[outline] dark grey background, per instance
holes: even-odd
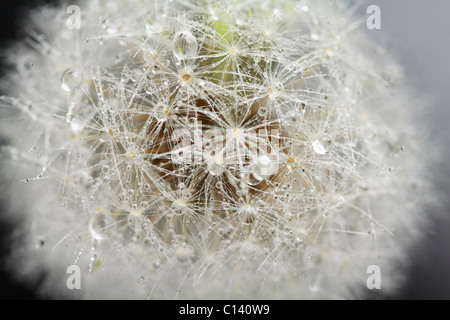
[[[450,168],[448,159],[450,143],[450,80],[450,0],[370,0],[366,5],[375,4],[381,7],[381,30],[367,31],[368,35],[385,44],[404,67],[408,83],[418,95],[429,101],[420,120],[421,124],[429,130],[432,138],[430,142],[431,148],[436,148],[444,152],[438,163],[434,164],[430,170],[434,177],[437,193],[441,196],[440,207],[430,210],[429,214],[436,216],[424,239],[411,254],[414,262],[405,287],[395,296],[386,296],[381,292],[377,294],[368,294],[368,298],[413,299],[450,299]],[[1,223],[0,228],[0,299],[36,298],[35,291],[38,283],[27,286],[14,280],[4,268],[3,259],[9,249],[7,239],[12,227]],[[17,5],[36,2],[21,0],[2,3],[0,24],[1,48],[6,46],[4,39],[13,39],[15,35],[16,25],[13,21],[17,18]],[[364,9],[360,14],[365,15]]]
[[[423,114],[419,121],[430,133],[430,147],[442,152],[438,162],[430,168],[440,200],[439,207],[430,210],[429,214],[435,215],[431,228],[427,231],[426,239],[411,253],[414,263],[406,287],[395,298],[428,299],[450,299],[450,166],[449,158],[450,135],[450,0],[373,0],[368,3],[379,5],[381,10],[381,30],[368,31],[369,35],[384,43],[404,67],[408,83],[419,96],[429,100],[429,105],[424,106]]]

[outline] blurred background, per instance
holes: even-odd
[[[438,148],[442,155],[437,163],[430,169],[440,201],[439,205],[426,214],[433,215],[433,220],[422,242],[410,253],[413,263],[406,284],[396,295],[386,296],[382,292],[368,293],[367,298],[384,299],[450,299],[450,163],[449,159],[450,155],[450,31],[450,0],[370,0],[361,7],[360,17],[368,16],[365,11],[368,5],[378,5],[381,10],[381,30],[367,30],[367,34],[386,47],[404,68],[408,84],[418,96],[430,102],[424,107],[420,122],[430,133],[432,147]],[[4,261],[9,251],[8,240],[13,226],[0,223],[0,299],[37,299],[36,290],[39,286],[39,281],[32,284],[24,284],[13,279],[6,269]],[[0,49],[7,47],[9,41],[21,37],[17,32],[21,9],[35,5],[37,1],[16,0],[2,3],[0,25]],[[55,3],[58,1],[38,1],[42,3]],[[341,3],[348,2],[345,0],[335,0]]]
[[[377,4],[381,10],[381,30],[368,30],[368,35],[373,37],[384,45],[399,62],[404,67],[407,83],[419,97],[426,100],[430,103],[424,106],[420,121],[432,137],[430,141],[431,148],[436,148],[441,154],[437,163],[430,169],[438,195],[441,200],[437,208],[430,209],[428,213],[434,217],[430,228],[427,233],[423,242],[419,244],[411,254],[414,263],[405,286],[398,295],[388,298],[407,299],[450,299],[450,157],[450,62],[449,58],[450,46],[450,1],[446,0],[369,0],[368,4]]]

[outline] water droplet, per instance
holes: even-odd
[[[258,109],[258,115],[263,116],[265,115],[267,111],[266,108],[262,107]]]
[[[289,112],[285,115],[284,115],[283,119],[285,123],[289,125],[291,124],[295,124],[297,122],[297,118],[298,116],[296,112],[292,111],[290,112]]]
[[[178,199],[173,201],[171,206],[175,214],[180,215],[184,214],[187,208],[187,205],[184,199],[180,198]]]
[[[315,293],[319,291],[319,287],[314,285],[310,285],[309,288],[312,293]]]
[[[182,247],[181,247],[177,250],[176,255],[177,259],[180,263],[184,263],[185,262],[188,260],[191,253],[189,249]]]
[[[156,22],[155,21],[153,17],[148,17],[145,22],[145,28],[148,34],[152,34],[159,33],[162,31],[162,25]]]
[[[66,115],[66,122],[69,123],[72,121],[73,117],[74,117],[72,113],[68,112]]]
[[[321,142],[317,140],[316,140],[312,142],[312,147],[314,151],[318,154],[323,155],[327,153],[327,151]]]
[[[154,112],[154,116],[157,120],[159,122],[164,122],[168,120],[171,116],[172,114],[172,110],[168,105],[164,104],[159,104],[155,107]]]
[[[80,86],[81,82],[81,75],[79,71],[75,68],[71,68],[64,71],[61,77],[61,86],[64,91],[69,92],[70,92],[76,89]]]
[[[220,175],[225,171],[225,163],[224,158],[220,155],[211,156],[207,163],[208,170],[210,174],[215,176]]]
[[[250,185],[257,185],[263,181],[263,178],[259,176],[255,176],[253,173],[249,173],[249,174],[247,178],[247,183]]]
[[[78,117],[72,117],[72,118],[70,122],[70,126],[72,133],[77,134],[79,134],[85,127],[87,123],[85,120]]]
[[[197,54],[198,47],[196,38],[191,32],[187,31],[181,31],[176,34],[174,38],[173,45],[173,53],[176,58],[180,60],[194,58]]]
[[[38,238],[35,245],[35,248],[38,249],[42,248],[45,244],[45,240],[42,238]]]
[[[154,269],[158,269],[160,266],[160,260],[156,259],[158,260],[154,260],[152,263],[152,265]]]
[[[157,92],[157,88],[155,84],[153,83],[149,83],[147,84],[146,84],[144,89],[147,94],[153,94]]]
[[[311,35],[311,39],[316,41],[320,39],[320,35],[314,33],[312,34]]]
[[[117,32],[117,29],[116,28],[112,26],[108,26],[107,28],[106,26],[106,32],[109,34],[113,34]]]
[[[246,224],[250,224],[254,222],[257,218],[258,213],[256,209],[250,205],[245,205],[239,209],[237,215],[238,213],[238,218],[241,223]]]
[[[100,131],[98,135],[100,141],[105,143],[106,142],[111,142],[114,134],[112,129],[111,128],[107,128],[107,129]]]
[[[102,212],[98,212],[92,216],[90,220],[89,227],[89,231],[91,235],[94,239],[99,241],[104,239],[106,236],[105,230],[106,226],[106,217],[104,213]]]
[[[255,180],[253,181],[249,181],[253,184],[257,184],[262,181],[266,179],[275,173],[274,166],[271,159],[266,155],[263,155],[258,157],[256,161],[251,167],[250,173],[252,178]]]

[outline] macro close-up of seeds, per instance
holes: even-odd
[[[427,167],[432,163],[432,153],[427,151],[427,133],[416,121],[427,102],[407,87],[403,69],[387,49],[366,35],[369,29],[379,29],[378,7],[351,1],[235,0],[208,1],[204,0],[142,1],[97,0],[42,5],[26,13],[27,22],[20,26],[25,37],[2,50],[3,67],[0,98],[0,174],[2,182],[2,220],[14,224],[8,260],[15,277],[31,282],[40,276],[39,297],[86,299],[342,299],[365,298],[368,289],[382,289],[384,294],[395,293],[405,282],[404,269],[410,265],[408,251],[421,239],[428,224],[427,210],[435,201]]]

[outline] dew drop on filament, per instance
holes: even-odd
[[[251,166],[249,179],[249,183],[253,185],[257,184],[274,174],[274,167],[271,159],[266,155],[263,155],[258,157],[255,163]]]
[[[239,221],[244,224],[250,224],[254,222],[257,218],[258,213],[256,209],[250,205],[245,205],[239,209],[238,212],[237,211]]]
[[[315,152],[320,155],[323,155],[327,153],[327,151],[321,142],[317,140],[316,140],[312,142],[312,147]]]
[[[150,17],[148,17],[145,22],[145,28],[147,32],[149,35],[159,33],[162,31],[162,25],[157,22],[156,22],[154,18]]]
[[[223,157],[219,155],[215,155],[208,160],[207,164],[208,170],[211,175],[216,176],[221,175],[225,170],[225,161]]]
[[[69,92],[70,92],[76,89],[80,86],[81,82],[81,75],[79,71],[77,69],[73,68],[69,68],[64,71],[61,77],[61,86],[64,91]]]
[[[112,141],[113,135],[114,134],[112,130],[113,129],[108,128],[108,129],[100,131],[98,135],[100,141],[106,143],[104,142],[108,142]]]
[[[93,239],[98,240],[98,241],[103,240],[106,236],[105,230],[106,226],[106,217],[104,213],[102,212],[98,212],[92,216],[90,220],[89,227],[89,231]]]
[[[188,31],[181,31],[176,34],[173,41],[173,53],[175,57],[179,60],[190,59],[194,58],[197,54],[198,46],[196,37],[192,33]]]

